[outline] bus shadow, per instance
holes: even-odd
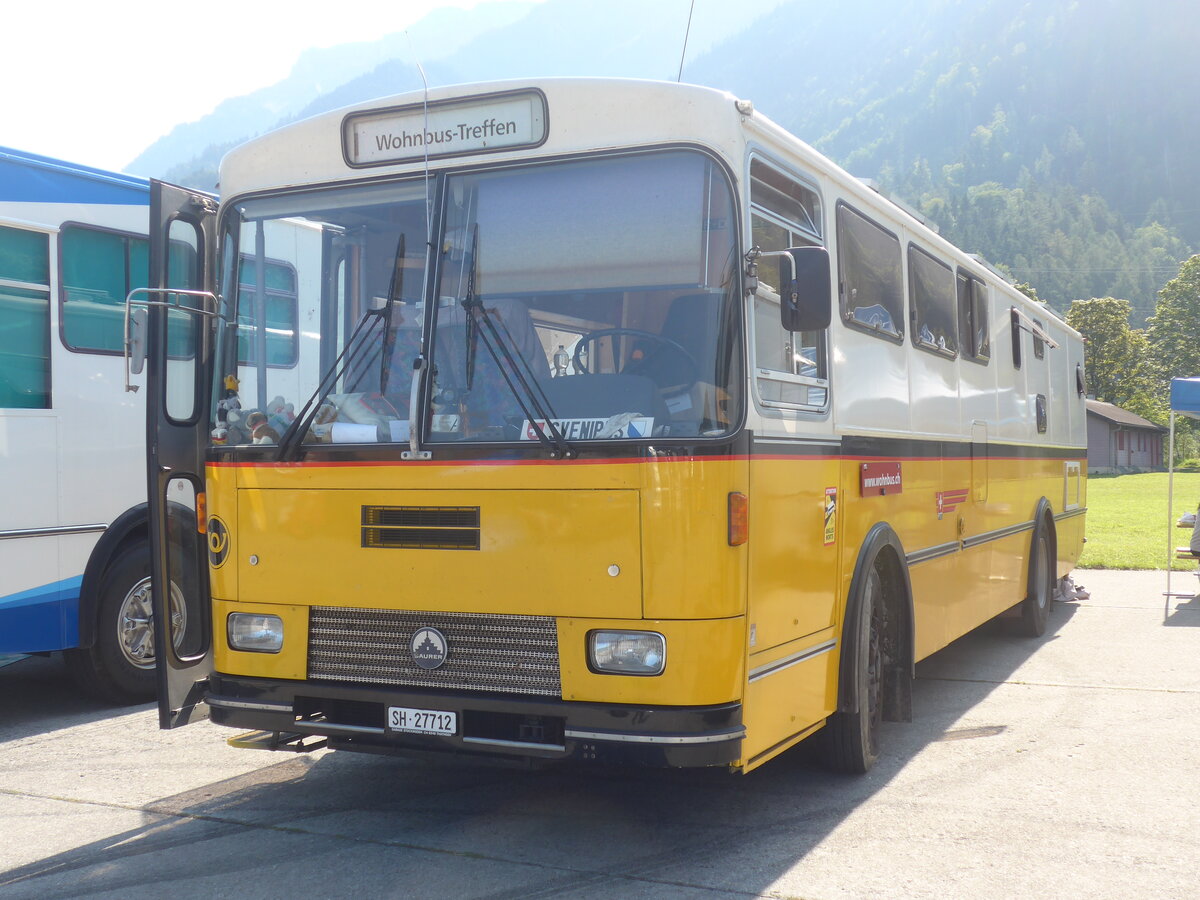
[[[157,896],[168,872],[173,894],[233,892],[243,879],[270,872],[270,894],[336,893],[352,857],[354,885],[391,897],[413,877],[438,889],[400,891],[406,896],[521,898],[618,892],[622,897],[757,895],[809,854],[860,807],[891,782],[922,751],[938,742],[988,739],[1004,732],[1004,722],[955,725],[1072,619],[1075,605],[1057,603],[1043,638],[1015,638],[1003,622],[988,623],[918,665],[912,724],[885,724],[881,759],[865,777],[833,775],[818,766],[803,744],[743,778],[720,771],[653,770],[561,765],[531,771],[451,759],[428,761],[338,753],[282,758],[247,774],[142,805],[142,825],[0,874],[0,888],[7,897],[69,897],[84,892],[128,897]]]
[[[45,733],[105,719],[140,709],[145,705],[113,706],[86,695],[69,675],[61,659],[56,654],[51,656],[30,656],[0,667],[0,744]]]

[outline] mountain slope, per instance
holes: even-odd
[[[401,59],[412,61],[416,53],[431,61],[450,56],[482,34],[502,28],[528,14],[535,4],[524,2],[486,3],[470,11],[449,7],[436,10],[404,31],[369,42],[360,42],[304,51],[286,79],[272,86],[224,101],[210,114],[194,122],[181,124],[145,150],[124,171],[163,177],[167,172],[213,156],[210,145],[228,148],[300,116],[313,101],[387,61]]]
[[[1200,82],[1200,55],[1193,52],[1192,0],[1037,0],[847,0],[835,5],[803,0],[744,0],[735,7],[717,0],[697,0],[683,79],[733,91],[858,175],[871,176],[926,213],[949,238],[1003,266],[1061,308],[1077,297],[1121,295],[1133,302],[1138,325],[1153,311],[1156,292],[1200,239],[1200,167],[1190,164],[1190,149],[1200,143],[1200,115],[1190,88]],[[325,50],[297,69],[297,82],[228,103],[235,113],[243,103],[256,128],[243,133],[219,115],[188,127],[206,137],[203,155],[192,159],[199,138],[176,144],[168,178],[211,187],[220,155],[233,143],[291,119],[422,86],[411,50],[416,45],[429,83],[438,84],[540,75],[608,75],[673,79],[678,69],[690,0],[611,0],[604,4],[548,0],[535,6],[516,4],[489,24],[479,14],[504,4],[478,6],[467,19],[447,9],[443,23],[422,21],[409,30],[429,38],[400,42],[396,35],[357,52],[360,62],[380,60],[320,94],[312,87],[320,75],[329,84],[347,70],[320,66]],[[143,159],[169,158],[156,144]]]

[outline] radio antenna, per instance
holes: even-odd
[[[431,201],[429,191],[430,176],[429,167],[429,151],[427,139],[429,132],[428,122],[429,112],[429,84],[423,68],[414,48],[413,56],[415,64],[421,77],[424,89],[423,98],[423,127],[422,144],[424,156],[424,180],[427,236],[427,247],[432,243],[432,220]],[[409,38],[410,48],[412,48],[411,37],[406,30],[405,34]]]
[[[681,81],[683,65],[686,54],[687,43],[690,32],[690,27],[694,10],[695,0],[691,0],[683,44],[677,78],[677,82]]]

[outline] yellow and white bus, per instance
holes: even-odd
[[[233,150],[221,164],[221,202],[161,183],[154,184],[148,378],[156,590],[170,579],[188,598],[188,635],[158,639],[163,727],[201,718],[247,730],[239,746],[406,753],[422,751],[750,770],[813,735],[835,769],[865,772],[877,758],[880,721],[909,718],[914,663],[1006,611],[1031,635],[1043,633],[1056,579],[1070,572],[1083,546],[1086,438],[1082,340],[1062,319],[731,94],[696,86],[606,79],[553,79],[442,88],[373,102],[299,122]],[[292,327],[254,289],[281,263],[294,273],[301,320]],[[195,246],[196,271],[169,272],[168,241]],[[190,280],[197,294],[167,290]],[[143,344],[133,316],[134,357]]]

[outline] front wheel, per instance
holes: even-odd
[[[67,651],[65,657],[69,670],[86,692],[104,701],[121,704],[151,701],[156,693],[154,626],[151,603],[150,550],[146,544],[137,544],[125,550],[106,569],[100,585],[96,639],[93,646]],[[186,608],[177,590],[171,590],[172,632],[178,640],[185,628]]]
[[[1044,634],[1054,591],[1054,579],[1051,550],[1051,542],[1045,523],[1038,523],[1032,543],[1029,564],[1029,572],[1026,598],[1021,602],[1020,634],[1031,637],[1038,637]]]
[[[885,636],[883,582],[878,561],[871,566],[862,583],[854,626],[855,640],[853,667],[857,703],[855,711],[836,711],[829,719],[821,733],[821,755],[826,765],[835,771],[851,774],[863,774],[873,766],[879,755],[880,730],[883,719],[884,640]]]

